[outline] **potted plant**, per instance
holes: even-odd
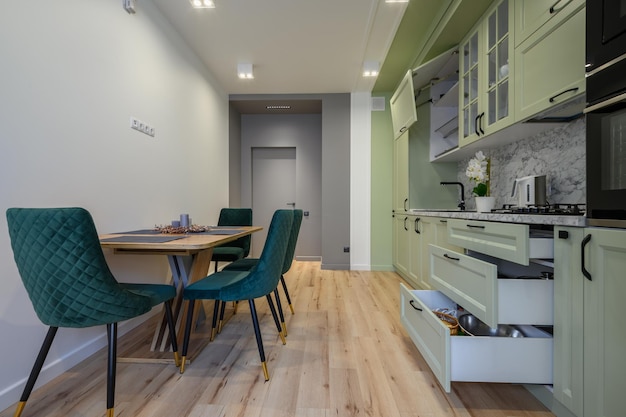
[[[495,198],[490,196],[489,195],[489,170],[490,166],[489,159],[484,155],[482,151],[478,151],[475,155],[469,162],[466,171],[466,175],[471,181],[476,182],[472,192],[475,197],[477,212],[490,212],[495,206]]]

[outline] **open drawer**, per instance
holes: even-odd
[[[524,224],[515,224],[457,219],[449,219],[447,223],[449,243],[457,245],[466,249],[524,265],[529,265],[529,259],[552,259],[554,255],[553,242],[553,235],[544,231],[537,231]]]
[[[431,285],[494,329],[499,324],[517,324],[552,325],[554,321],[553,307],[554,285],[554,280],[530,279],[499,279],[496,265],[434,245],[429,244],[430,269],[431,273],[430,280]]]
[[[553,339],[546,333],[537,330],[534,337],[513,338],[509,337],[489,337],[451,336],[449,330],[435,315],[432,310],[440,308],[456,309],[456,304],[439,291],[429,290],[410,290],[401,283],[401,321],[413,341],[446,392],[450,392],[452,381],[552,384],[552,359]]]

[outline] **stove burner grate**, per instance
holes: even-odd
[[[511,214],[525,214],[548,215],[585,215],[585,204],[557,204],[535,205],[530,205],[526,207],[520,207],[510,204],[504,204],[502,208],[492,210],[492,213]]]

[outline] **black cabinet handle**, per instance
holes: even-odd
[[[415,306],[414,301],[415,300],[410,300],[409,302],[412,307],[416,310],[421,312],[422,310],[423,312],[423,309],[419,307]]]
[[[478,135],[479,135],[478,126],[478,121],[480,116],[478,114],[475,118],[475,134]]]
[[[485,133],[482,127],[483,123],[482,120],[485,115],[484,111],[480,116],[479,119],[479,128],[481,135],[484,135]]]
[[[592,281],[592,277],[589,271],[586,269],[585,264],[585,246],[590,242],[591,238],[591,234],[589,234],[582,240],[581,245],[581,270],[583,274],[588,280]]]
[[[409,198],[405,199],[403,205],[404,211],[407,211],[407,207],[408,199]]]
[[[418,228],[418,224],[420,220],[419,216],[418,218],[417,216],[414,222],[414,230],[417,234],[421,234],[421,233]]]
[[[485,229],[485,226],[477,225],[467,224],[466,226],[470,228],[483,229]]]
[[[460,258],[458,258],[450,256],[447,253],[443,255],[445,258],[456,261],[460,261]]]
[[[567,2],[561,7],[557,9],[555,7],[563,0],[557,0],[550,8],[549,10],[550,14],[554,14],[554,13],[559,11],[565,8],[572,0],[570,0]]]
[[[551,103],[555,102],[556,98],[564,94],[572,92],[577,92],[579,88],[577,87],[573,88],[571,88],[561,92],[553,96],[549,99],[550,104]]]
[[[443,223],[447,223],[447,220],[440,219],[440,222]]]
[[[404,227],[405,231],[409,231],[408,230],[406,223],[408,219],[408,217],[405,217],[404,222]]]
[[[406,131],[408,129],[406,128],[408,127],[404,126],[398,130],[400,131],[398,132],[402,133]]]

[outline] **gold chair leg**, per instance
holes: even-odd
[[[212,342],[214,339],[216,334],[216,330],[214,327],[211,332],[210,341]]]
[[[286,340],[284,335],[282,331],[280,332],[279,333],[280,337],[283,345],[286,345]]]
[[[223,320],[220,319],[218,325],[217,333],[220,334],[222,330],[223,326]]]
[[[269,381],[269,373],[267,367],[266,362],[262,362],[263,374],[264,372],[265,381]]]
[[[14,417],[20,417],[26,404],[26,401],[21,401],[17,404],[17,408],[15,412]]]
[[[186,360],[186,356],[182,356],[182,360],[180,366],[180,374],[183,374],[185,369]]]
[[[285,322],[282,322],[283,333],[285,336],[289,336],[288,335]]]
[[[176,367],[180,367],[181,365],[181,361],[180,356],[178,352],[174,352],[174,356],[175,364]]]
[[[109,408],[111,409],[107,409],[107,417],[114,417],[114,408]]]
[[[292,315],[295,314],[294,308],[292,304],[289,304],[289,305]]]

